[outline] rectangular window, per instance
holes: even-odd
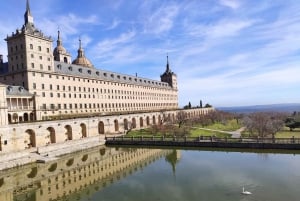
[[[45,87],[43,83],[42,85],[42,89],[46,88]]]
[[[57,90],[60,90],[60,88],[58,84],[57,86]]]
[[[36,83],[33,83],[33,89],[36,89]]]

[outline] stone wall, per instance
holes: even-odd
[[[185,112],[189,118],[204,115],[213,110],[213,108],[197,108],[199,109],[165,111],[161,112],[141,113],[107,116],[96,116],[88,118],[79,118],[64,120],[46,121],[30,123],[12,124],[0,127],[0,153],[4,153],[31,149],[35,152],[37,148],[46,146],[50,144],[59,143],[63,143],[67,141],[74,140],[102,135],[102,136],[112,134],[123,134],[132,129],[139,129],[148,127],[154,125],[160,124],[166,121],[176,122],[176,117],[178,112],[181,111]]]

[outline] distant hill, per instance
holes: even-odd
[[[288,104],[280,104],[262,105],[245,106],[229,107],[217,107],[216,109],[229,112],[238,113],[245,113],[258,112],[267,111],[286,112],[291,113],[295,111],[300,112],[300,103],[290,103]]]

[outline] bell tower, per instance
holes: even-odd
[[[24,23],[21,29],[18,29],[6,38],[8,51],[8,73],[14,76],[14,80],[9,81],[14,85],[18,85],[24,87],[30,91],[30,87],[33,84],[29,82],[35,79],[29,79],[29,75],[36,71],[41,72],[53,72],[53,67],[54,65],[52,51],[52,41],[51,37],[46,36],[39,30],[35,27],[34,23],[34,19],[32,15],[30,7],[29,0],[26,0],[26,10],[24,14]]]
[[[161,81],[164,82],[168,83],[174,90],[177,90],[177,75],[173,72],[171,71],[168,58],[168,54],[167,57],[167,61],[166,68],[165,72],[161,75]]]

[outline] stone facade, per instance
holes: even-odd
[[[24,18],[24,25],[6,38],[8,51],[8,63],[1,64],[0,77],[0,83],[7,85],[24,87],[33,97],[34,106],[32,111],[28,111],[26,115],[33,113],[34,120],[43,120],[100,114],[104,115],[125,113],[167,110],[178,109],[178,95],[176,75],[170,71],[168,61],[166,70],[160,81],[98,69],[87,59],[80,41],[77,58],[71,62],[71,56],[64,47],[59,32],[57,39],[57,45],[53,50],[51,37],[46,36],[39,30],[35,27],[29,4],[27,0],[27,6]],[[31,120],[23,116],[18,116],[17,121]],[[17,109],[14,114],[19,115]]]
[[[58,32],[57,45],[53,50],[51,37],[45,36],[40,30],[35,27],[28,0],[24,17],[24,25],[6,38],[8,51],[8,62],[4,64],[2,55],[0,55],[0,99],[0,153],[35,149],[51,144],[108,134],[121,134],[131,129],[137,129],[163,123],[166,118],[170,121],[175,121],[178,111],[178,100],[177,77],[175,73],[171,71],[168,58],[165,72],[161,76],[160,81],[129,75],[117,73],[95,68],[91,61],[87,59],[80,41],[77,58],[71,62],[71,56],[65,48]],[[186,111],[188,116],[194,116],[206,114],[212,109],[197,109],[193,111]]]

